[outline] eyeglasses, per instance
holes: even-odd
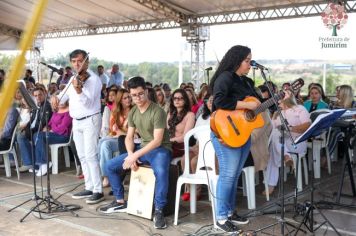
[[[145,91],[142,91],[142,92],[135,94],[131,94],[132,99],[138,99],[140,97],[141,98],[145,95]]]
[[[173,101],[180,101],[185,99],[182,97],[173,97]]]

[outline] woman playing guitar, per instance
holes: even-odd
[[[244,46],[237,45],[232,47],[225,55],[219,65],[211,81],[210,85],[214,95],[213,106],[213,111],[220,109],[228,110],[243,109],[255,110],[261,102],[257,101],[243,101],[247,96],[253,96],[258,97],[254,90],[254,83],[250,78],[246,77],[250,69],[251,53],[251,49]],[[250,139],[243,145],[239,147],[233,148],[223,144],[213,131],[211,134],[211,138],[219,163],[219,178],[217,184],[216,196],[217,208],[216,212],[217,226],[225,232],[240,232],[239,228],[233,223],[244,224],[248,223],[248,219],[238,216],[235,211],[236,199],[237,183],[243,167],[249,153],[251,144]]]

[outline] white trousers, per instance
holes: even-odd
[[[271,186],[276,186],[278,182],[279,176],[279,168],[281,164],[281,150],[280,135],[281,135],[279,130],[275,128],[273,128],[271,133],[269,147],[270,158],[269,158],[267,166],[267,171],[268,185]],[[285,155],[289,155],[289,151],[290,152],[298,153],[300,157],[302,154],[306,153],[307,146],[305,141],[296,145],[296,150],[292,145],[292,143],[289,137],[285,136],[284,156]]]
[[[98,156],[97,149],[98,141],[100,132],[101,124],[101,117],[100,113],[83,120],[79,120],[73,119],[73,137],[83,172],[85,181],[85,189],[94,192],[98,193],[102,193],[102,186],[101,175]]]

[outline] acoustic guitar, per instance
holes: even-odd
[[[236,148],[241,146],[245,144],[248,140],[251,134],[254,129],[262,127],[264,124],[264,119],[260,113],[264,111],[275,103],[272,97],[261,104],[254,110],[243,109],[233,110],[227,110],[219,109],[212,114],[210,120],[210,125],[211,129],[220,140],[221,142],[230,147]],[[291,84],[291,88],[292,92],[299,90],[304,84],[303,79],[299,78]],[[282,91],[274,96],[276,100],[282,99],[286,94]],[[254,97],[246,97],[243,101],[245,102],[258,101],[258,99]]]

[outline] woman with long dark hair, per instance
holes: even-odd
[[[213,112],[220,109],[228,110],[245,109],[253,110],[257,108],[260,103],[256,101],[247,102],[243,101],[247,96],[253,96],[258,97],[254,90],[254,83],[250,78],[246,77],[250,69],[250,62],[252,57],[250,48],[238,45],[230,48],[223,58],[212,78],[210,86],[214,96],[213,103]],[[243,167],[249,153],[251,144],[250,138],[245,144],[238,148],[234,148],[227,146],[221,142],[214,132],[211,132],[211,138],[219,163],[219,178],[217,183],[216,198],[216,212],[217,226],[225,232],[240,232],[240,229],[233,223],[240,224],[247,224],[249,219],[237,215],[235,211],[236,203],[236,199],[237,183]]]
[[[99,140],[98,149],[100,164],[101,171],[103,178],[103,187],[109,186],[108,178],[104,166],[107,161],[113,158],[113,153],[117,151],[122,152],[120,148],[126,135],[128,127],[128,114],[132,107],[132,101],[129,92],[125,89],[119,89],[115,98],[112,110],[110,115],[109,122],[109,129],[108,136]]]
[[[170,100],[170,107],[169,112],[167,118],[167,124],[172,145],[172,158],[181,157],[184,153],[184,135],[190,130],[194,127],[195,121],[195,116],[193,112],[191,112],[191,108],[189,98],[185,90],[181,89],[176,89],[173,93]]]
[[[210,116],[212,108],[213,96],[208,93],[204,96],[203,102],[203,106],[202,113],[198,118],[195,124],[194,128],[205,125],[209,125],[210,123]],[[190,162],[190,171],[191,173],[195,173],[196,171],[198,159],[199,149],[199,144],[200,143],[196,142],[190,148],[189,152]],[[190,199],[190,190],[189,186],[191,185],[186,185],[186,192],[183,193],[182,198],[183,201],[189,201]],[[197,200],[200,200],[201,196],[201,186],[197,184],[196,189],[196,196]],[[181,166],[184,171],[185,161],[185,156],[182,156],[181,161]]]

